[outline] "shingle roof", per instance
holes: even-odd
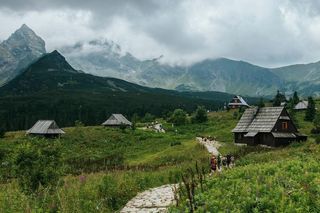
[[[271,131],[275,125],[280,116],[282,111],[283,111],[284,107],[265,107],[263,108],[251,108],[247,109],[241,118],[235,129],[231,132],[271,132]]]
[[[245,100],[240,96],[238,96],[238,95],[234,97],[232,101],[227,105],[231,106],[248,106],[249,108],[249,106]],[[241,102],[237,103],[231,102],[236,99],[237,99]]]
[[[256,114],[257,110],[257,108],[248,108],[243,114],[237,125],[232,131],[233,132],[246,132],[246,130],[248,127],[252,122]]]
[[[299,110],[303,109],[307,109],[308,105],[308,101],[300,101],[294,108],[294,109]]]
[[[133,124],[125,118],[122,114],[112,114],[107,121],[106,121],[101,125],[108,126],[118,126],[123,124],[131,126]]]
[[[259,133],[257,132],[250,132],[246,134],[245,137],[253,137],[257,135]]]
[[[296,138],[296,135],[292,133],[287,133],[273,132],[272,135],[276,138]]]
[[[65,132],[59,128],[55,121],[51,120],[40,120],[36,122],[36,123],[31,129],[27,130],[27,134],[43,134],[64,134]]]
[[[263,107],[265,108],[260,108],[251,124],[250,125],[247,129],[248,132],[271,132],[281,114],[282,110],[283,112],[284,107]]]

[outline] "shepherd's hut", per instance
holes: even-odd
[[[103,123],[102,124],[103,126],[108,127],[118,127],[122,126],[131,127],[132,125],[132,123],[125,118],[122,114],[113,114]]]
[[[65,132],[61,129],[58,126],[54,120],[40,120],[36,122],[33,127],[25,132],[29,135],[34,135],[46,137],[58,137],[63,134],[65,134]]]
[[[232,109],[243,107],[247,107],[246,108],[250,106],[247,103],[241,96],[237,95],[238,96],[234,96],[233,99],[229,102],[228,107]]]
[[[291,142],[296,141],[305,141],[307,138],[307,136],[300,134],[298,130],[290,116],[284,107],[266,107],[260,108],[256,107],[247,109],[242,116],[237,125],[233,130],[235,143],[244,143],[248,145],[257,145],[259,144],[276,147],[279,146],[287,145]]]

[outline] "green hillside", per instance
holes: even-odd
[[[257,150],[249,153],[243,151],[236,163],[236,167],[231,169],[226,169],[220,174],[206,180],[203,187],[198,186],[196,189],[193,204],[195,212],[319,212],[320,208],[320,191],[319,184],[320,178],[319,160],[320,146],[315,141],[316,135],[310,135],[310,131],[313,126],[311,122],[304,121],[304,112],[298,112],[295,116],[298,122],[298,125],[302,133],[309,135],[308,141],[303,143],[294,143],[287,147],[272,149]],[[172,208],[172,212],[188,212],[190,209],[190,204],[185,193],[178,207]],[[318,100],[317,104],[318,108],[320,104]]]
[[[187,92],[183,93],[167,90],[144,87],[121,80],[113,78],[99,77],[77,71],[70,66],[63,56],[56,51],[44,56],[34,63],[29,66],[23,73],[7,84],[0,88],[0,118],[2,122],[0,126],[8,130],[16,130],[29,128],[39,119],[54,119],[62,126],[73,126],[76,120],[80,120],[87,125],[97,125],[101,123],[112,113],[123,113],[130,119],[133,113],[138,113],[140,117],[147,113],[151,113],[155,115],[160,116],[177,108],[182,108],[190,112],[194,110],[198,105],[204,105],[207,109],[214,110],[223,107],[224,103],[231,99],[232,95],[218,92],[198,93]],[[257,99],[250,99],[249,101],[253,102]]]
[[[237,122],[239,115],[236,111],[214,112],[209,114],[209,120],[202,124],[189,124],[174,127],[162,120],[167,133],[158,133],[140,128],[134,131],[130,130],[110,129],[96,126],[88,127],[79,126],[65,129],[66,133],[62,138],[53,140],[27,137],[24,132],[8,132],[0,142],[1,187],[0,196],[0,209],[10,212],[33,211],[39,210],[48,211],[58,210],[62,212],[113,212],[120,209],[129,200],[138,193],[147,189],[169,183],[181,182],[181,174],[188,174],[187,169],[194,168],[197,162],[199,168],[203,168],[205,173],[209,170],[207,150],[196,142],[195,137],[200,135],[215,137],[222,145],[220,152],[224,155],[232,152],[236,157],[236,168],[229,170],[224,170],[222,174],[211,178],[206,178],[203,192],[197,187],[195,199],[198,211],[222,211],[226,210],[248,212],[262,211],[269,209],[276,211],[289,210],[307,210],[317,212],[319,205],[319,158],[320,148],[314,141],[314,136],[309,137],[308,142],[301,144],[293,144],[289,147],[273,149],[254,147],[240,147],[233,144],[233,136],[230,132]],[[61,164],[53,168],[62,172],[63,177],[54,189],[42,188],[34,196],[29,196],[21,192],[15,164],[17,157],[23,153],[43,152],[46,148],[57,150],[60,156]],[[296,114],[301,132],[309,135],[313,124],[303,121],[304,113],[300,112]],[[171,210],[174,212],[188,211],[188,200],[183,198],[178,207]],[[142,127],[146,125],[138,122],[138,126]],[[51,166],[45,164],[44,169]],[[320,102],[317,102],[319,108]]]

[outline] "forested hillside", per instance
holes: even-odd
[[[0,88],[0,118],[2,121],[0,126],[8,130],[28,129],[39,119],[54,119],[62,126],[73,126],[75,121],[79,120],[87,125],[100,125],[111,113],[123,113],[130,119],[135,112],[140,116],[150,113],[157,116],[163,116],[177,108],[182,108],[190,112],[196,109],[197,105],[204,105],[210,110],[216,110],[223,107],[224,103],[231,99],[232,95],[224,93],[214,92],[200,93],[186,92],[180,93],[180,92],[161,89],[147,88],[118,79],[98,77],[80,72],[71,67],[62,55],[56,51],[44,56],[24,70],[19,76],[4,86]],[[249,99],[253,102],[257,99]]]

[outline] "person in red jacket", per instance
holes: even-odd
[[[217,160],[215,156],[213,154],[210,160],[211,173],[209,174],[211,175],[216,172],[217,168]]]

